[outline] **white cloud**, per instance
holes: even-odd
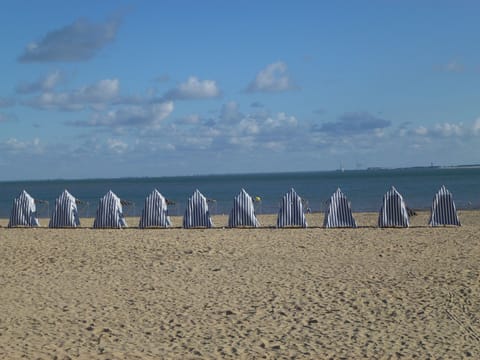
[[[386,134],[384,130],[385,129],[376,128],[378,129],[374,129],[373,133],[375,137],[380,138],[382,138],[386,136]]]
[[[162,143],[160,146],[161,149],[164,150],[171,151],[175,151],[176,149],[175,145],[174,145],[170,143]]]
[[[474,123],[472,127],[473,132],[477,135],[478,134],[480,134],[480,118],[477,118]]]
[[[243,118],[243,114],[240,113],[238,104],[234,101],[230,101],[222,105],[221,111],[220,114],[220,119],[222,122],[231,123],[237,122],[241,120]]]
[[[270,128],[271,127],[296,127],[298,122],[295,116],[289,116],[282,112],[280,112],[274,118],[270,117],[265,121],[265,125]]]
[[[446,138],[453,137],[458,138],[462,138],[467,139],[473,136],[480,134],[480,117],[472,123],[467,125],[462,122],[456,123],[444,122],[446,123],[438,123],[430,127],[423,126],[423,125],[411,130],[403,129],[407,135],[414,135],[424,137],[425,139],[430,138],[434,139],[439,137]]]
[[[220,90],[214,80],[200,80],[193,76],[188,78],[186,82],[179,84],[176,88],[172,89],[165,94],[164,98],[170,100],[179,100],[202,99],[215,98],[221,95]]]
[[[107,138],[107,145],[109,150],[117,154],[121,154],[128,150],[128,144],[118,139],[113,139],[109,138],[108,140]]]
[[[414,130],[415,135],[416,134],[417,135],[424,136],[428,134],[428,129],[426,127],[422,126],[419,127]]]
[[[102,113],[94,113],[89,121],[78,121],[70,124],[75,126],[96,127],[105,127],[118,129],[124,127],[135,127],[141,129],[156,129],[160,127],[163,120],[167,118],[171,114],[174,109],[174,105],[172,101],[167,101],[169,102],[158,103],[142,106],[130,106],[112,110]]]
[[[76,110],[82,110],[88,107],[100,108],[107,105],[118,97],[120,88],[120,83],[118,79],[103,79],[92,85],[86,86],[70,92],[53,92],[47,91],[29,100],[24,103],[33,107],[45,110],[65,110],[69,111]]]
[[[265,69],[261,70],[247,88],[247,92],[280,92],[294,89],[296,88],[291,79],[287,71],[287,65],[283,62],[277,62],[268,65]]]
[[[177,119],[162,126],[161,131],[143,131],[139,134],[141,138],[148,142],[152,139],[160,139],[171,144],[179,151],[198,150],[220,151],[241,148],[245,149],[254,147],[263,148],[267,142],[283,143],[285,147],[294,146],[299,136],[304,137],[301,132],[305,129],[300,129],[298,119],[294,116],[281,112],[273,114],[269,114],[264,111],[244,116],[236,102],[228,102],[222,106],[217,116],[202,117],[197,114],[193,114]],[[98,122],[94,125],[107,125],[112,123]]]
[[[221,133],[216,136],[216,141],[214,145],[219,148],[224,148],[225,144],[231,145],[242,148],[250,148],[257,147],[259,148],[278,149],[280,143],[283,148],[293,146],[298,137],[304,137],[302,134],[303,129],[298,126],[298,122],[295,116],[288,115],[282,112],[271,115],[261,112],[245,116],[240,120],[235,123],[229,123],[220,121],[217,126]],[[266,146],[267,143],[278,144],[275,146]]]
[[[375,126],[376,122],[367,116],[366,123],[361,123],[371,131],[346,133],[336,136],[320,131],[312,131],[310,124],[291,114],[283,112],[268,113],[268,110],[244,115],[238,122],[229,123],[221,120],[222,108],[206,117],[195,114],[191,114],[192,121],[163,121],[173,109],[173,102],[151,106],[112,106],[111,110],[96,113],[95,122],[83,123],[82,126],[97,126],[83,137],[65,140],[66,144],[44,143],[37,139],[31,140],[16,138],[0,141],[0,154],[4,154],[0,161],[3,169],[8,169],[14,164],[25,164],[44,167],[49,163],[64,163],[64,170],[58,170],[52,175],[51,171],[41,176],[68,176],[72,159],[84,168],[91,163],[95,173],[110,176],[123,176],[132,172],[139,175],[153,175],[159,165],[169,173],[177,173],[183,169],[187,173],[206,171],[212,158],[217,156],[229,159],[219,171],[279,170],[286,162],[290,166],[313,163],[317,160],[327,168],[337,167],[342,160],[347,168],[355,166],[356,160],[366,166],[393,166],[410,165],[455,163],[459,159],[465,162],[474,162],[478,147],[478,137],[472,136],[476,132],[480,135],[480,118],[465,125],[452,122],[423,126],[413,123],[396,124],[389,129]],[[225,108],[241,113],[241,107],[234,102]],[[158,159],[158,155],[168,152],[168,156],[163,156],[161,164],[151,160]],[[398,137],[398,129],[406,130],[406,136]],[[162,123],[158,131],[154,131],[154,123]],[[123,136],[117,136],[116,129],[121,129]],[[248,102],[246,107],[251,110]]]
[[[456,136],[461,136],[464,134],[463,125],[462,123],[457,124],[443,123],[444,124],[439,124],[435,125],[434,130],[433,128],[434,133],[447,137]]]
[[[43,152],[44,148],[39,138],[35,138],[30,141],[22,141],[15,138],[10,138],[0,143],[0,150],[8,153],[15,154],[39,154]]]
[[[251,136],[233,136],[228,139],[228,143],[231,145],[238,146],[236,147],[253,148],[255,145],[255,137]]]
[[[4,142],[4,146],[5,145],[12,151],[17,151],[26,149],[28,146],[29,145],[25,142],[22,142],[18,140],[15,138],[10,138]]]
[[[104,79],[90,86],[88,86],[79,90],[75,97],[82,101],[94,103],[97,102],[103,102],[108,101],[114,98],[118,95],[120,87],[120,83],[118,79]]]
[[[259,125],[255,119],[249,118],[244,118],[246,119],[242,119],[238,125],[237,129],[238,129],[240,133],[250,135],[254,135],[259,134],[261,130]]]
[[[152,122],[151,122],[153,126],[159,126],[161,121],[162,121],[168,117],[173,111],[174,110],[174,106],[173,102],[169,101],[170,102],[166,102],[157,104],[153,104],[150,109],[150,110]]]
[[[266,115],[262,113],[245,116],[236,123],[219,122],[218,127],[221,131],[221,136],[226,138],[228,143],[246,147],[251,147],[255,142],[259,145],[262,145],[269,141],[273,140],[290,144],[293,138],[299,134],[298,122],[295,116],[288,115],[282,112],[272,115]],[[240,143],[240,139],[246,139],[244,144]]]

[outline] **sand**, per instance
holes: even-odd
[[[145,230],[133,229],[114,230],[76,229],[0,229],[0,358],[55,359],[176,359],[227,358],[249,359],[404,358],[480,358],[480,211],[461,211],[462,227],[431,228],[427,226],[428,214],[422,213],[412,219],[412,227],[407,229],[380,229],[375,227],[377,214],[356,214],[359,229],[321,229],[323,214],[308,214],[310,229],[274,229],[275,216],[260,216],[260,222],[267,227],[256,229],[225,229],[226,216],[214,217],[216,228],[188,230],[178,228]],[[181,224],[181,218],[173,218],[175,226]],[[139,219],[127,219],[134,226]]]

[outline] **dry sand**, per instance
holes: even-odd
[[[354,229],[321,229],[322,214],[310,214],[308,229],[224,229],[226,216],[214,217],[216,228],[188,230],[180,229],[125,230],[63,229],[0,229],[0,358],[55,359],[103,359],[288,358],[322,359],[327,358],[480,358],[480,211],[464,211],[459,213],[463,227],[431,228],[427,226],[428,214],[422,213],[412,219],[412,227],[407,229],[379,229],[375,227],[377,214],[356,214],[357,222],[365,227]],[[274,226],[275,216],[260,216],[263,225]],[[181,218],[174,218],[174,225],[181,225]],[[128,219],[135,226],[139,219]]]

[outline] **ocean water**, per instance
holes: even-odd
[[[210,200],[210,209],[213,214],[229,214],[234,198],[243,187],[252,196],[259,196],[263,200],[255,205],[257,213],[276,213],[282,196],[292,187],[305,200],[312,211],[324,211],[326,202],[339,186],[351,202],[353,211],[379,211],[383,195],[393,185],[402,194],[409,207],[416,209],[429,209],[434,195],[443,184],[453,193],[457,209],[480,209],[480,168],[412,168],[408,169],[385,170],[381,169],[370,170],[251,174],[139,178],[31,181],[0,182],[0,218],[9,218],[13,199],[24,189],[37,200],[45,200],[36,206],[39,217],[49,217],[57,197],[65,188],[83,202],[79,207],[80,217],[94,217],[99,199],[110,189],[123,199],[132,203],[123,210],[129,216],[140,216],[145,197],[156,187],[166,198],[176,204],[169,206],[169,214],[174,215],[183,215],[188,198],[197,188]]]

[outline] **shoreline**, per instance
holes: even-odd
[[[112,230],[125,230],[129,229],[146,230],[157,230],[159,231],[173,229],[183,229],[182,224],[183,216],[170,216],[172,222],[172,226],[165,228],[138,229],[139,216],[126,216],[126,220],[128,227],[121,229],[109,229]],[[353,216],[357,223],[357,228],[377,228],[378,212],[353,212]],[[422,227],[431,228],[428,224],[430,215],[430,211],[422,210],[410,217],[410,227]],[[276,224],[277,214],[261,214],[256,216],[260,222],[260,226],[256,229],[267,229],[276,228]],[[307,220],[308,228],[323,228],[324,212],[312,212],[305,215]],[[456,210],[462,225],[472,225],[470,219],[477,216],[480,220],[480,210],[468,209],[470,210]],[[205,230],[221,229],[228,228],[228,214],[212,215],[213,227]],[[72,230],[79,229],[93,229],[94,217],[84,218],[80,217],[80,226],[76,228],[63,228]],[[39,220],[40,226],[29,229],[50,229],[48,226],[50,219],[41,217]],[[7,228],[9,218],[0,218],[0,228]],[[462,221],[462,217],[466,218],[466,222]],[[240,230],[249,228],[233,228]],[[104,229],[94,229],[97,230],[106,230]],[[188,230],[196,230],[194,229],[185,229]],[[56,230],[55,228],[50,230]]]

